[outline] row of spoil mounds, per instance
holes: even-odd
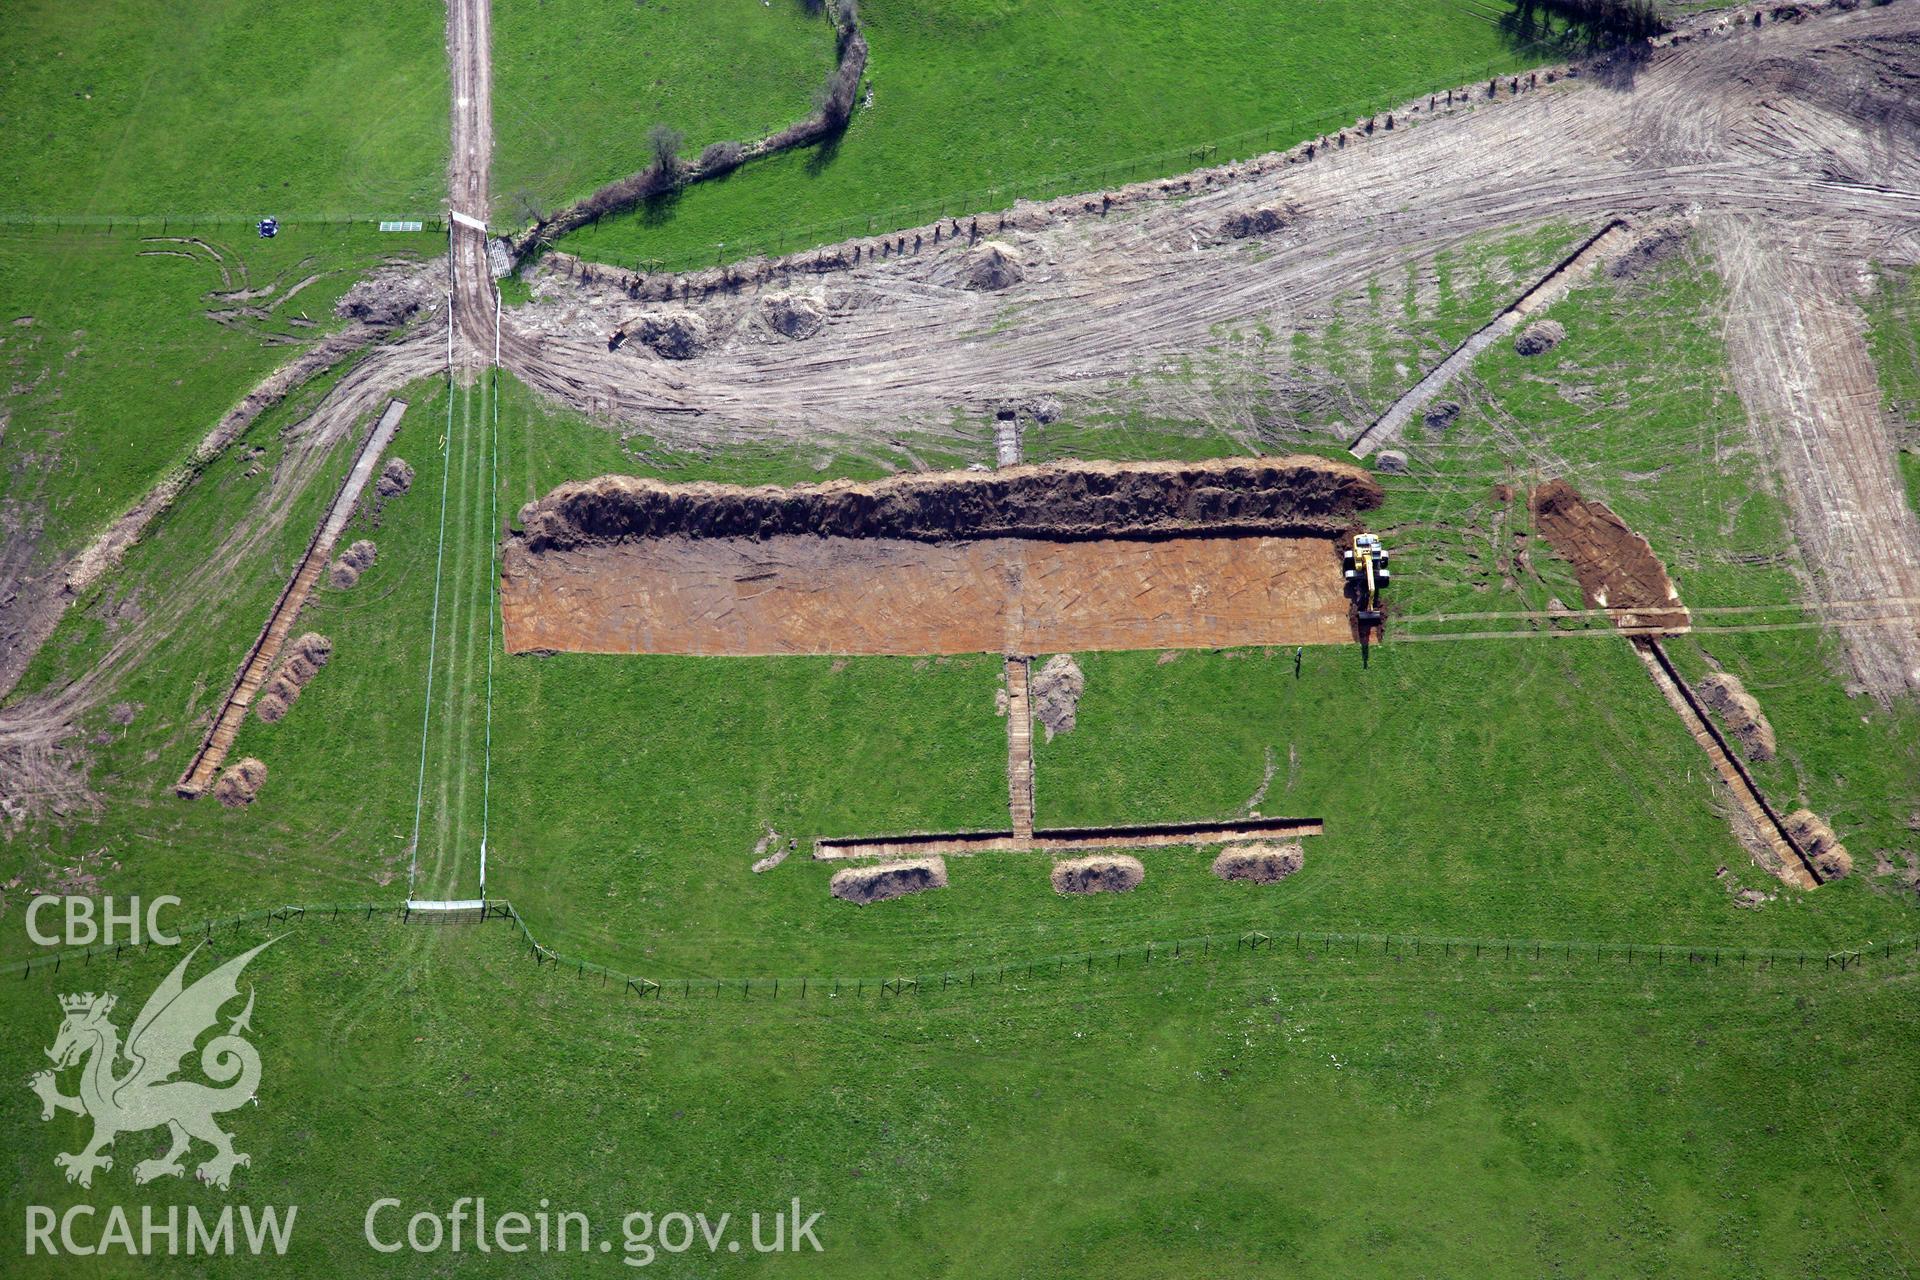
[[[1377,480],[1362,467],[1307,455],[1217,459],[1198,462],[1064,462],[1009,467],[990,472],[959,471],[909,474],[878,481],[747,487],[710,483],[671,484],[645,477],[608,476],[560,485],[543,498],[522,507],[509,551],[529,555],[612,542],[669,537],[758,539],[799,535],[937,542],[1005,537],[1084,539],[1169,536],[1188,533],[1303,534],[1330,536],[1344,531],[1356,513],[1378,506],[1385,496]]]
[[[839,870],[831,877],[830,892],[835,898],[861,906],[949,887],[945,858],[937,857],[893,860]],[[1143,884],[1147,872],[1141,860],[1130,855],[1100,854],[1054,861],[1048,874],[1053,891],[1063,896],[1130,892]],[[1259,843],[1228,846],[1213,860],[1211,871],[1219,879],[1265,885],[1276,884],[1299,871],[1305,861],[1302,846],[1296,843],[1279,844]]]
[[[289,643],[278,665],[250,706],[261,722],[276,723],[284,718],[306,687],[331,660],[334,647],[331,638],[310,630]],[[222,808],[237,809],[251,805],[263,787],[268,773],[267,764],[255,757],[245,757],[222,771],[214,785],[213,795]],[[350,545],[331,565],[327,583],[336,590],[351,590],[377,558],[376,543],[361,538]],[[399,457],[390,458],[376,481],[375,520],[384,502],[407,493],[415,476],[412,467]]]
[[[1564,479],[1552,479],[1535,488],[1528,499],[1535,526],[1556,552],[1570,563],[1589,607],[1606,610],[1617,627],[1654,633],[1689,630],[1692,620],[1663,564],[1645,538],[1631,530],[1605,503],[1584,498]],[[1760,704],[1735,674],[1716,670],[1691,687],[1691,695],[1750,763],[1772,760],[1777,752],[1776,735]],[[1846,877],[1852,870],[1852,858],[1826,821],[1804,807],[1778,819],[1776,827],[1821,882]],[[1773,825],[1773,813],[1753,780],[1729,756],[1725,779],[1734,790],[1748,792],[1756,824]],[[1793,867],[1780,867],[1775,872],[1791,882]],[[1675,705],[1683,716],[1691,714],[1683,702]],[[1687,691],[1675,688],[1674,696],[1684,698]],[[1712,756],[1717,747],[1703,741]]]
[[[1733,740],[1738,742],[1747,760],[1758,763],[1774,759],[1776,752],[1775,732],[1758,701],[1735,673],[1716,671],[1702,678],[1694,687],[1695,694]],[[1782,817],[1781,825],[1824,882],[1846,877],[1853,871],[1853,859],[1828,822],[1809,809],[1803,807]]]

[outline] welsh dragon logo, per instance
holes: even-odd
[[[239,974],[270,939],[186,986],[182,977],[200,947],[195,947],[154,991],[132,1024],[124,1049],[110,1015],[117,1000],[112,994],[77,994],[60,996],[64,1017],[54,1044],[47,1052],[55,1067],[35,1074],[29,1084],[42,1100],[42,1120],[50,1120],[58,1109],[93,1118],[93,1139],[79,1152],[54,1156],[69,1181],[89,1188],[96,1169],[112,1170],[113,1160],[105,1151],[119,1135],[167,1126],[172,1144],[164,1155],[139,1162],[133,1169],[136,1184],[185,1173],[181,1160],[195,1138],[214,1147],[214,1154],[198,1166],[195,1175],[219,1188],[228,1188],[233,1168],[250,1164],[250,1156],[233,1150],[233,1139],[214,1122],[214,1117],[252,1100],[262,1071],[258,1052],[242,1035],[249,1030],[254,998],[250,987],[245,1008],[199,1052],[200,1070],[219,1087],[174,1078],[204,1032],[216,1025],[221,1007],[238,996]],[[79,1064],[78,1095],[60,1094],[57,1075]]]

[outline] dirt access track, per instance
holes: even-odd
[[[667,484],[625,476],[567,485],[522,510],[523,532],[510,537],[503,556],[502,607],[507,650],[721,655],[1006,653],[1342,642],[1352,638],[1334,538],[1382,497],[1377,481],[1359,467],[1309,456],[1171,464],[1074,463],[901,477],[869,485],[838,483],[789,489]]]
[[[1875,395],[1856,299],[1874,266],[1920,263],[1920,3],[1743,7],[1702,16],[1682,32],[1562,75],[1472,88],[1398,115],[1396,129],[1355,132],[1234,165],[980,216],[978,233],[1012,246],[1022,278],[1001,291],[967,287],[972,218],[692,275],[636,277],[607,267],[538,275],[535,303],[509,312],[503,358],[516,375],[554,398],[635,425],[669,446],[787,437],[859,446],[909,430],[940,436],[960,421],[1050,395],[1073,411],[1114,402],[1185,418],[1239,412],[1186,379],[1151,377],[1206,349],[1222,325],[1290,333],[1322,323],[1342,295],[1487,234],[1556,222],[1597,230],[1617,220],[1631,229],[1683,213],[1722,258],[1732,291],[1726,329],[1736,384],[1781,470],[1814,590],[1833,598],[1905,598],[1920,592],[1920,530],[1892,473],[1893,444]],[[1892,624],[1839,638],[1862,683],[1883,699],[1920,684],[1920,631]],[[664,359],[635,342],[609,352],[606,336],[640,314],[669,305],[697,317],[709,341],[692,359]],[[825,325],[799,342],[770,330],[764,316],[774,294],[799,291],[819,305]],[[1255,389],[1282,402],[1301,374],[1282,350],[1253,370]],[[1266,208],[1284,211],[1276,229],[1241,238],[1225,230],[1237,217]]]

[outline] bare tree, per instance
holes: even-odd
[[[677,174],[680,167],[679,155],[684,139],[682,132],[664,124],[656,124],[649,130],[648,139],[655,169],[665,175]]]
[[[739,142],[723,141],[711,144],[702,151],[698,162],[702,173],[710,176],[727,172],[739,166],[744,159],[745,149]]]

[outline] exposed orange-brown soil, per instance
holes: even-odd
[[[1348,464],[1304,457],[1173,464],[1076,463],[780,489],[685,485],[616,476],[564,487],[522,510],[525,532],[509,540],[503,560],[502,607],[508,650],[719,655],[1009,653],[1345,642],[1351,636],[1332,535],[1381,492],[1370,474]]]
[[[1618,626],[1682,630],[1690,624],[1690,617],[1664,567],[1644,537],[1634,532],[1602,502],[1584,499],[1566,480],[1554,479],[1537,486],[1529,500],[1536,527],[1557,553],[1571,563],[1589,607],[1607,609]]]
[[[788,654],[911,655],[987,652],[1012,653],[1344,643],[1352,638],[1334,543],[1324,538],[1272,537],[1056,542],[1009,538],[945,543],[784,536],[763,541],[673,537],[534,556],[512,547],[503,565],[502,606],[507,650],[755,656]]]

